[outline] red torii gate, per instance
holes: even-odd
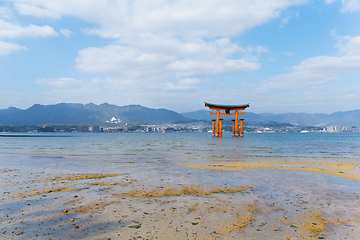
[[[248,106],[249,108],[249,104],[241,105],[227,105],[213,104],[205,102],[204,102],[206,107],[208,107],[212,110],[216,110],[216,112],[210,112],[210,115],[217,115],[216,120],[212,120],[212,132],[213,136],[222,137],[222,123],[223,119],[220,119],[220,115],[235,116],[235,120],[232,120],[233,124],[233,136],[244,136],[243,129],[243,123],[244,119],[240,119],[240,122],[241,130],[239,130],[239,121],[238,116],[243,116],[246,114],[237,111],[241,110],[245,110]],[[221,112],[222,109],[225,112]],[[233,111],[235,112],[230,112]]]

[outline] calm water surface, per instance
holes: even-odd
[[[187,162],[202,164],[211,161],[237,161],[241,160],[252,161],[265,160],[270,158],[283,159],[289,159],[308,158],[313,160],[326,158],[331,159],[341,159],[349,161],[360,160],[360,133],[270,133],[264,134],[246,133],[244,137],[232,137],[231,133],[227,133],[221,138],[214,138],[208,133],[82,133],[51,133],[47,134],[31,133],[25,135],[33,137],[0,137],[0,168],[13,168],[20,165],[24,167],[46,167],[58,169],[77,168],[107,171],[122,162],[122,167],[131,166],[160,166],[166,164],[177,164]]]

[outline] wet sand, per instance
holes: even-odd
[[[357,239],[360,234],[360,189],[356,162],[324,161],[319,162],[303,161],[240,162],[214,163],[203,165],[189,165],[170,164],[165,167],[156,166],[141,168],[127,167],[121,172],[70,173],[31,171],[23,169],[0,169],[1,186],[0,239]]]
[[[306,171],[324,174],[346,178],[355,180],[360,181],[360,169],[357,168],[360,164],[356,162],[336,161],[330,161],[271,161],[249,162],[231,162],[218,164],[200,165],[188,164],[184,164],[184,166],[217,170],[240,170],[263,169],[278,169],[289,170]]]

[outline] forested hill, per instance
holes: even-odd
[[[63,103],[52,105],[42,105],[36,104],[25,110],[12,107],[0,110],[0,125],[10,125],[14,126],[27,125],[54,124],[90,124],[105,123],[105,121],[109,121],[113,118],[120,119],[122,123],[161,123],[184,122],[194,120],[210,120],[215,118],[210,115],[208,110],[202,110],[179,114],[177,112],[165,109],[153,109],[138,105],[118,106],[106,103],[98,105],[91,103],[87,104]],[[258,123],[265,123],[274,122],[305,126],[360,126],[360,110],[354,110],[329,114],[289,113],[277,114],[269,113],[254,113],[246,111],[245,117],[245,124]]]
[[[0,125],[11,125],[15,126],[24,125],[55,124],[87,124],[104,123],[105,121],[109,121],[113,118],[119,119],[123,122],[169,122],[188,121],[189,119],[178,113],[167,109],[155,109],[144,107],[140,105],[117,106],[105,103],[98,105],[92,103],[88,104],[61,103],[54,105],[42,105],[36,104],[25,110],[11,107],[9,108],[0,110]]]
[[[360,126],[360,109],[356,110],[341,112],[337,112],[330,114],[314,113],[316,114],[304,113],[285,113],[281,114],[265,113],[260,113],[258,114],[246,111],[244,112],[246,113],[244,117],[246,123],[270,123],[268,122],[286,123],[294,125],[309,126],[349,126],[347,127],[356,126]],[[209,111],[207,110],[200,110],[181,114],[185,116],[185,117],[193,119],[200,119],[209,120],[214,119],[214,116],[210,116]]]

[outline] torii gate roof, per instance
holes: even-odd
[[[205,102],[204,102],[206,107],[209,107],[211,109],[230,110],[245,110],[245,108],[250,107],[249,104],[239,105],[229,105],[213,104]]]

